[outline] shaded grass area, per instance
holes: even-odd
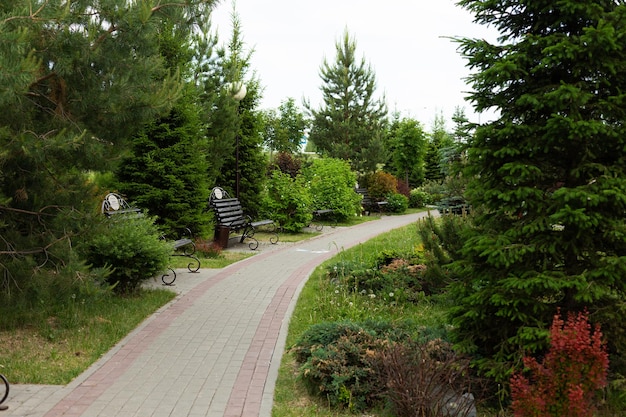
[[[259,252],[249,251],[245,252],[239,251],[222,251],[218,254],[214,254],[208,255],[201,252],[196,253],[201,263],[201,268],[214,269],[221,269],[231,264],[253,256]],[[186,268],[189,262],[189,258],[176,256],[170,258],[170,264],[172,268]]]
[[[368,319],[379,320],[400,321],[409,318],[418,326],[431,327],[438,327],[445,322],[445,314],[447,307],[443,302],[437,302],[425,297],[418,303],[396,303],[392,294],[374,298],[356,293],[349,288],[335,286],[326,275],[327,268],[340,262],[366,263],[378,257],[383,251],[412,252],[421,250],[416,223],[381,235],[369,241],[344,251],[321,265],[316,269],[302,289],[290,322],[286,343],[286,352],[283,356],[275,391],[273,417],[304,416],[349,416],[354,415],[348,410],[343,411],[332,408],[322,399],[310,396],[298,378],[298,366],[290,349],[311,325],[327,321],[340,321],[344,320],[359,321]],[[382,410],[379,415],[385,415]]]
[[[97,360],[156,310],[174,298],[175,294],[168,290],[142,290],[135,296],[124,297],[109,295],[86,300],[76,297],[54,315],[46,317],[35,315],[42,318],[38,322],[25,325],[21,328],[0,331],[0,370],[13,383],[47,384],[60,385],[67,384]]]
[[[14,384],[41,384],[62,385],[66,384],[83,372],[158,309],[173,299],[176,294],[166,289],[145,289],[131,296],[120,296],[104,292],[86,290],[84,295],[66,294],[65,300],[59,300],[55,303],[41,301],[27,308],[23,306],[11,307],[4,305],[0,306],[0,371]],[[197,252],[203,268],[220,269],[259,253],[254,251],[218,251],[210,254]],[[320,233],[281,234],[282,241],[295,242],[312,238]],[[185,269],[190,259],[183,257],[171,257],[171,267]],[[260,233],[257,238],[269,241],[270,234]]]

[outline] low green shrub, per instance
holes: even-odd
[[[264,203],[267,216],[277,222],[283,230],[294,232],[299,232],[304,227],[311,223],[312,215],[312,205],[310,193],[306,186],[304,177],[298,176],[294,179],[287,173],[275,169],[272,173],[267,183],[267,194]]]
[[[342,406],[354,411],[360,411],[372,406],[379,400],[382,388],[377,383],[377,379],[368,363],[368,357],[375,351],[381,350],[390,338],[394,339],[407,336],[403,332],[401,336],[397,327],[385,322],[372,322],[356,323],[346,322],[320,323],[309,328],[301,337],[293,349],[297,361],[301,364],[300,371],[301,377],[311,394],[325,398],[334,406]]]
[[[409,199],[405,196],[401,194],[397,193],[393,193],[387,196],[388,205],[387,206],[387,210],[392,213],[405,213],[408,207]]]
[[[392,174],[382,171],[378,171],[369,175],[364,178],[365,184],[364,184],[368,189],[369,196],[376,201],[384,200],[391,194],[395,194],[398,192],[397,187],[398,180]]]
[[[432,204],[433,202],[430,197],[430,195],[421,189],[414,189],[410,191],[409,202],[408,204],[410,208],[421,208],[428,204]]]
[[[426,269],[424,273],[424,281],[429,283],[434,292],[444,289],[450,281],[454,279],[455,273],[452,267],[454,261],[461,259],[461,252],[464,240],[464,231],[472,226],[471,218],[467,216],[454,216],[450,215],[437,218],[429,216],[420,221],[418,228],[418,233],[423,243]]]
[[[119,293],[130,293],[136,291],[142,282],[165,270],[168,264],[172,249],[171,244],[160,238],[160,233],[154,222],[154,218],[147,216],[128,216],[120,215],[106,220],[105,226],[100,233],[94,234],[90,241],[86,243],[86,260],[95,268],[110,269],[111,273],[107,278],[108,283],[115,286],[115,291]]]
[[[354,192],[354,187],[356,183],[356,174],[352,171],[348,162],[343,160],[332,158],[322,158],[320,159],[315,159],[310,166],[303,170],[303,174],[309,188],[312,201],[312,210],[329,209],[334,210],[334,214],[339,221],[345,220],[358,214],[362,211],[360,206],[361,196]]]

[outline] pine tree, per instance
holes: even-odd
[[[374,95],[376,87],[375,74],[363,57],[359,63],[355,55],[356,41],[352,39],[346,29],[342,39],[336,43],[337,56],[332,66],[328,61],[324,60],[320,70],[320,75],[323,82],[322,89],[324,104],[320,109],[314,110],[307,104],[308,109],[312,115],[312,126],[309,138],[315,145],[320,153],[324,155],[349,161],[354,170],[363,173],[375,171],[378,164],[385,161],[384,138],[387,109],[383,99],[375,99]]]
[[[474,177],[467,194],[474,207],[479,207],[482,214],[476,220],[477,227],[465,240],[463,261],[458,266],[460,280],[452,289],[457,301],[453,316],[457,334],[465,347],[483,358],[481,368],[503,382],[524,349],[529,353],[545,349],[549,322],[559,308],[564,314],[589,309],[592,320],[601,324],[613,353],[623,356],[626,346],[622,325],[626,318],[626,230],[624,219],[626,208],[626,80],[621,71],[626,65],[626,6],[621,2],[598,0],[550,2],[478,1],[463,0],[459,4],[473,12],[478,22],[496,27],[501,33],[498,45],[479,39],[460,39],[461,49],[475,73],[469,78],[474,88],[471,97],[477,112],[495,108],[500,115],[497,120],[478,126],[469,148],[469,174]]]
[[[98,2],[26,2],[15,0],[0,3],[0,86],[0,208],[3,222],[0,232],[11,254],[25,255],[23,271],[31,265],[67,266],[73,244],[68,243],[85,229],[84,220],[100,206],[88,181],[87,171],[109,169],[127,149],[126,141],[148,121],[167,112],[180,95],[182,82],[179,73],[169,70],[159,49],[159,32],[166,23],[173,22],[179,30],[189,33],[208,11],[213,1],[199,0],[175,0],[162,4],[116,0],[102,0]],[[53,248],[60,248],[64,253],[52,254]]]

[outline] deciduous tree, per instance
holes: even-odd
[[[267,147],[274,151],[292,153],[297,153],[302,145],[307,123],[303,114],[297,107],[293,98],[289,98],[282,102],[277,111],[271,110],[264,113],[265,126],[264,141]]]
[[[397,178],[405,181],[408,186],[415,187],[421,184],[424,179],[424,162],[426,151],[426,135],[421,124],[417,120],[410,118],[403,118],[392,123],[389,141],[393,167]]]

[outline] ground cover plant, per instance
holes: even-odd
[[[463,408],[456,410],[455,416],[505,417],[513,415],[510,397],[503,394],[507,387],[496,395],[493,380],[479,378],[470,366],[475,357],[465,355],[453,348],[454,332],[449,313],[454,306],[446,290],[450,281],[453,262],[460,256],[461,236],[470,224],[459,216],[447,216],[438,220],[432,218],[420,221],[420,227],[414,225],[393,231],[353,248],[346,250],[318,267],[303,288],[290,322],[286,350],[279,373],[274,401],[273,416],[345,416],[358,414],[372,416],[444,416],[452,395]],[[619,375],[614,375],[613,389],[604,390],[604,398],[594,397],[597,417],[621,415],[625,406],[619,403]],[[573,356],[561,342],[552,355],[559,357]],[[578,383],[578,374],[572,373],[571,378],[562,374],[564,383]],[[452,381],[453,394],[445,390],[437,381]],[[599,333],[594,333],[592,349],[599,343]],[[586,362],[575,358],[573,362]],[[577,347],[585,351],[578,342]]]
[[[372,378],[372,368],[381,367],[382,361],[392,362],[393,357],[398,362],[407,348],[404,343],[393,343],[400,340],[425,341],[438,341],[442,347],[446,345],[445,300],[426,296],[418,279],[408,271],[411,262],[399,265],[393,260],[404,259],[419,262],[424,252],[417,231],[417,225],[412,225],[380,236],[365,243],[341,252],[338,256],[323,263],[312,275],[304,287],[291,320],[287,340],[288,351],[284,356],[277,384],[273,416],[300,416],[304,415],[337,416],[360,412],[375,403],[375,410],[368,409],[367,413],[384,413],[384,407],[377,399],[384,395],[377,387],[386,386],[384,382]],[[432,371],[441,376],[452,368],[440,367]],[[316,390],[322,390],[323,396],[310,394]],[[395,405],[386,407],[401,407],[402,402],[397,399]]]

